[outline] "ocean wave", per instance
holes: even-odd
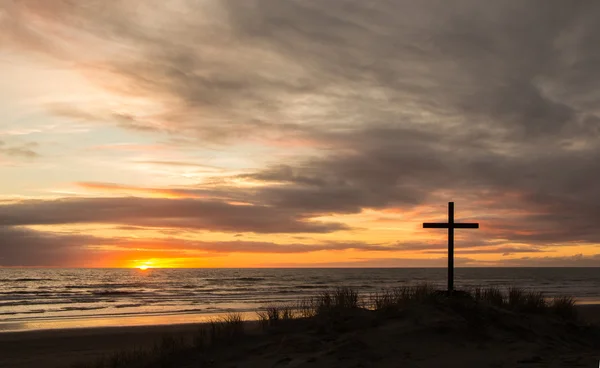
[[[237,278],[208,278],[204,280],[211,282],[233,281],[244,281],[248,282],[257,281],[262,281],[266,280],[266,278],[260,277],[241,277]]]
[[[123,308],[138,307],[146,305],[143,303],[133,303],[131,304],[127,304],[115,305],[114,308]]]
[[[93,284],[71,285],[65,285],[64,288],[69,289],[103,289],[126,288],[143,288],[149,286],[149,285],[142,283],[104,283],[100,284]]]
[[[326,289],[331,288],[327,285],[316,285],[310,284],[312,285],[298,285],[294,287],[297,289]]]
[[[107,296],[126,295],[132,295],[139,294],[139,292],[131,291],[110,290],[100,290],[96,291],[92,291],[91,293],[92,295],[101,296]]]
[[[43,296],[54,295],[56,294],[54,292],[46,291],[31,291],[21,290],[19,291],[4,291],[0,292],[0,295],[39,295]]]
[[[14,300],[6,302],[1,302],[0,307],[6,307],[23,306],[44,305],[63,304],[68,304],[74,302],[71,300],[65,299],[53,300],[49,301],[46,299],[40,299],[36,300]]]
[[[30,282],[49,281],[53,281],[52,279],[34,278],[18,278],[14,279],[0,279],[0,282]]]
[[[103,309],[107,308],[105,306],[89,307],[79,307],[73,306],[75,307],[64,307],[60,309],[63,311],[79,311],[96,310]]]

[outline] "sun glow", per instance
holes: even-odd
[[[137,268],[138,270],[145,271],[147,270],[155,267],[152,261],[146,261],[144,262],[135,264],[134,268]]]

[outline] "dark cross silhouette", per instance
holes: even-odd
[[[448,202],[448,223],[423,223],[423,228],[448,228],[448,295],[452,294],[453,289],[454,269],[454,229],[459,228],[471,229],[475,229],[479,228],[479,223],[454,223],[454,202]]]

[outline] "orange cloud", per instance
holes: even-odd
[[[86,182],[80,182],[75,184],[82,188],[94,191],[109,192],[123,194],[130,193],[143,194],[151,197],[166,198],[207,198],[207,196],[201,195],[190,191],[173,189],[155,188],[147,188],[132,186],[121,185],[112,183]]]

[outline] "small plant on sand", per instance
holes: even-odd
[[[430,284],[420,284],[420,285],[400,287],[381,291],[370,295],[370,308],[379,311],[395,311],[413,303],[423,302],[436,300],[436,292],[434,287]]]
[[[522,309],[525,312],[529,312],[533,313],[546,311],[547,307],[547,302],[543,292],[529,291],[525,295],[525,300]]]
[[[519,309],[519,306],[523,305],[525,301],[525,290],[521,288],[515,287],[509,287],[507,293],[507,304],[509,308],[514,309]]]
[[[577,319],[577,310],[575,304],[575,298],[568,296],[560,296],[552,299],[549,304],[549,308],[552,313],[561,318],[566,319]]]
[[[436,295],[434,285],[427,283],[423,283],[412,287],[411,299],[417,301],[423,301],[430,300]]]
[[[199,329],[193,338],[194,347],[200,350],[213,346],[216,344],[230,344],[240,337],[244,335],[244,321],[242,315],[238,313],[231,313],[219,318],[211,320]]]
[[[510,287],[508,290],[507,305],[509,309],[522,312],[542,312],[546,310],[547,304],[546,300],[542,292],[529,291],[516,287]]]
[[[298,300],[296,306],[296,313],[298,317],[303,318],[311,318],[315,316],[317,312],[316,308],[316,304],[314,298],[303,298]]]
[[[347,287],[343,287],[330,291],[325,291],[315,298],[315,303],[317,314],[329,313],[333,311],[350,310],[359,308],[359,293],[352,289]]]
[[[256,312],[258,319],[260,323],[263,328],[277,324],[279,321],[283,321],[290,320],[296,318],[296,312],[295,308],[289,305],[272,305]]]
[[[288,305],[283,305],[280,307],[281,313],[281,319],[285,321],[286,320],[290,320],[296,318],[296,312],[294,308],[292,306]]]
[[[268,316],[268,312],[264,310],[260,310],[256,311],[256,314],[261,327],[264,329],[270,325],[269,317]]]
[[[375,293],[370,295],[370,308],[377,311],[381,311],[392,312],[398,310],[398,305],[395,293],[391,290],[385,290],[383,291]]]
[[[230,313],[221,318],[220,322],[221,334],[221,338],[224,338],[226,340],[230,340],[242,336],[244,333],[244,321],[242,315],[239,313]]]
[[[503,307],[506,299],[500,289],[496,287],[492,287],[482,288],[478,287],[473,290],[472,294],[474,299],[479,302],[483,302],[493,306],[499,307]]]

